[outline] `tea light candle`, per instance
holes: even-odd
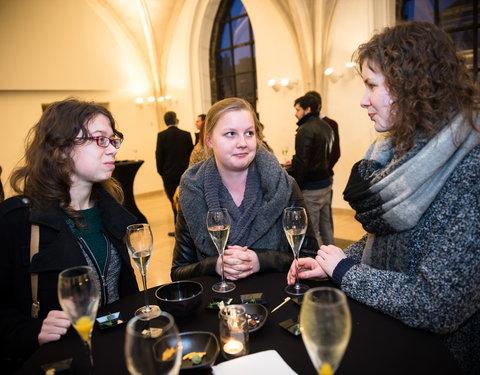
[[[229,354],[231,355],[235,355],[240,354],[243,350],[244,346],[243,343],[238,340],[234,339],[230,339],[224,344],[223,348],[224,352]]]

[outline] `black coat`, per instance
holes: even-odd
[[[162,176],[164,184],[175,187],[179,185],[181,176],[188,167],[190,155],[193,149],[193,144],[191,136],[189,132],[180,129],[176,126],[172,125],[165,130],[158,133],[156,149],[156,164],[158,173]]]
[[[298,121],[299,129],[298,127],[295,142],[295,154],[292,161],[293,171],[293,176],[302,190],[306,182],[313,182],[323,180],[330,176],[330,156],[334,139],[334,134],[332,129],[329,124],[319,118],[317,113],[309,113]]]
[[[87,264],[76,239],[65,220],[63,211],[57,208],[41,211],[30,206],[27,199],[18,196],[8,199],[0,204],[0,239],[1,249],[0,278],[0,355],[2,359],[9,358],[23,359],[32,353],[38,346],[38,336],[44,319],[50,310],[61,310],[57,295],[57,282],[59,273],[66,268]],[[120,297],[139,291],[126,247],[122,240],[126,231],[126,227],[137,220],[110,195],[102,189],[99,193],[98,205],[102,216],[103,232],[115,246],[121,258],[122,264],[118,288]],[[38,273],[38,299],[40,303],[39,319],[31,319],[31,307],[32,301],[30,272]],[[30,248],[30,235],[32,222],[40,226],[40,238],[39,251],[33,258],[31,264],[29,260]]]

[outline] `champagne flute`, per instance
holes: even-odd
[[[283,216],[283,227],[285,234],[294,254],[294,259],[296,270],[296,280],[294,285],[290,285],[285,288],[285,290],[288,294],[295,295],[303,295],[309,288],[308,286],[300,283],[298,276],[298,260],[300,249],[303,243],[308,224],[308,220],[305,208],[301,207],[289,207],[284,209]]]
[[[237,287],[233,282],[226,281],[224,274],[224,266],[223,259],[224,251],[229,235],[231,224],[230,217],[226,209],[221,208],[216,210],[208,210],[206,222],[208,231],[212,240],[213,241],[218,252],[221,257],[222,271],[222,281],[213,285],[212,290],[219,293],[224,293],[232,291]]]
[[[155,317],[145,316],[141,315],[133,317],[127,324],[125,340],[125,355],[128,369],[131,375],[147,375],[178,374],[180,369],[182,357],[182,343],[176,326],[173,318],[168,312],[161,312]]]
[[[79,334],[85,345],[86,350],[93,372],[93,360],[91,344],[91,337],[100,298],[100,289],[92,268],[88,266],[81,266],[66,269],[59,274],[57,291],[60,304],[63,310],[69,318],[73,326]]]
[[[284,158],[284,163],[288,162],[287,161],[287,158],[289,149],[287,145],[286,147],[283,147],[281,151]]]
[[[300,329],[303,341],[311,360],[319,375],[332,375],[337,369],[342,358],[350,338],[351,328],[351,318],[345,295],[341,290],[329,287],[318,287],[310,290],[306,293],[303,299],[300,315]]]
[[[147,286],[146,274],[153,246],[153,236],[149,224],[134,224],[127,227],[127,247],[131,257],[138,269],[141,275],[144,291],[145,305],[137,309],[135,313],[135,317],[141,315],[145,318],[157,316],[160,312],[159,306],[149,304]]]

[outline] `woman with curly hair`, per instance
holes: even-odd
[[[125,295],[138,291],[136,280],[123,239],[128,225],[135,223],[136,219],[120,205],[123,196],[120,186],[111,178],[115,165],[115,156],[124,136],[115,128],[115,122],[109,111],[97,104],[68,99],[50,105],[29,134],[24,166],[14,171],[11,180],[12,189],[20,195],[9,198],[0,204],[0,240],[1,246],[0,281],[0,336],[1,358],[12,367],[20,363],[40,345],[58,340],[66,333],[70,323],[66,315],[60,308],[57,295],[57,275],[66,268],[82,265],[89,265],[95,270],[100,286],[102,304],[110,303]],[[32,301],[31,274],[38,274],[37,292],[40,309],[37,317],[32,312]],[[31,242],[38,245],[38,251],[30,261],[30,250]],[[39,240],[30,241],[34,226],[39,228]]]
[[[363,159],[354,165],[344,195],[367,233],[363,238],[343,251],[336,246],[321,246],[315,259],[302,259],[300,277],[328,276],[349,296],[399,319],[408,325],[439,333],[466,374],[480,374],[480,136],[479,103],[476,89],[464,63],[456,53],[454,44],[449,35],[433,24],[420,22],[411,22],[388,28],[357,49],[356,58],[365,87],[360,106],[367,110],[376,131],[382,135],[371,146]],[[295,267],[291,267],[287,282],[294,283]]]

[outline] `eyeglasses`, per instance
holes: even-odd
[[[123,139],[119,138],[110,138],[103,136],[88,136],[90,137],[86,137],[86,139],[96,141],[97,145],[104,148],[108,147],[111,143],[116,149],[119,149],[123,141]]]

